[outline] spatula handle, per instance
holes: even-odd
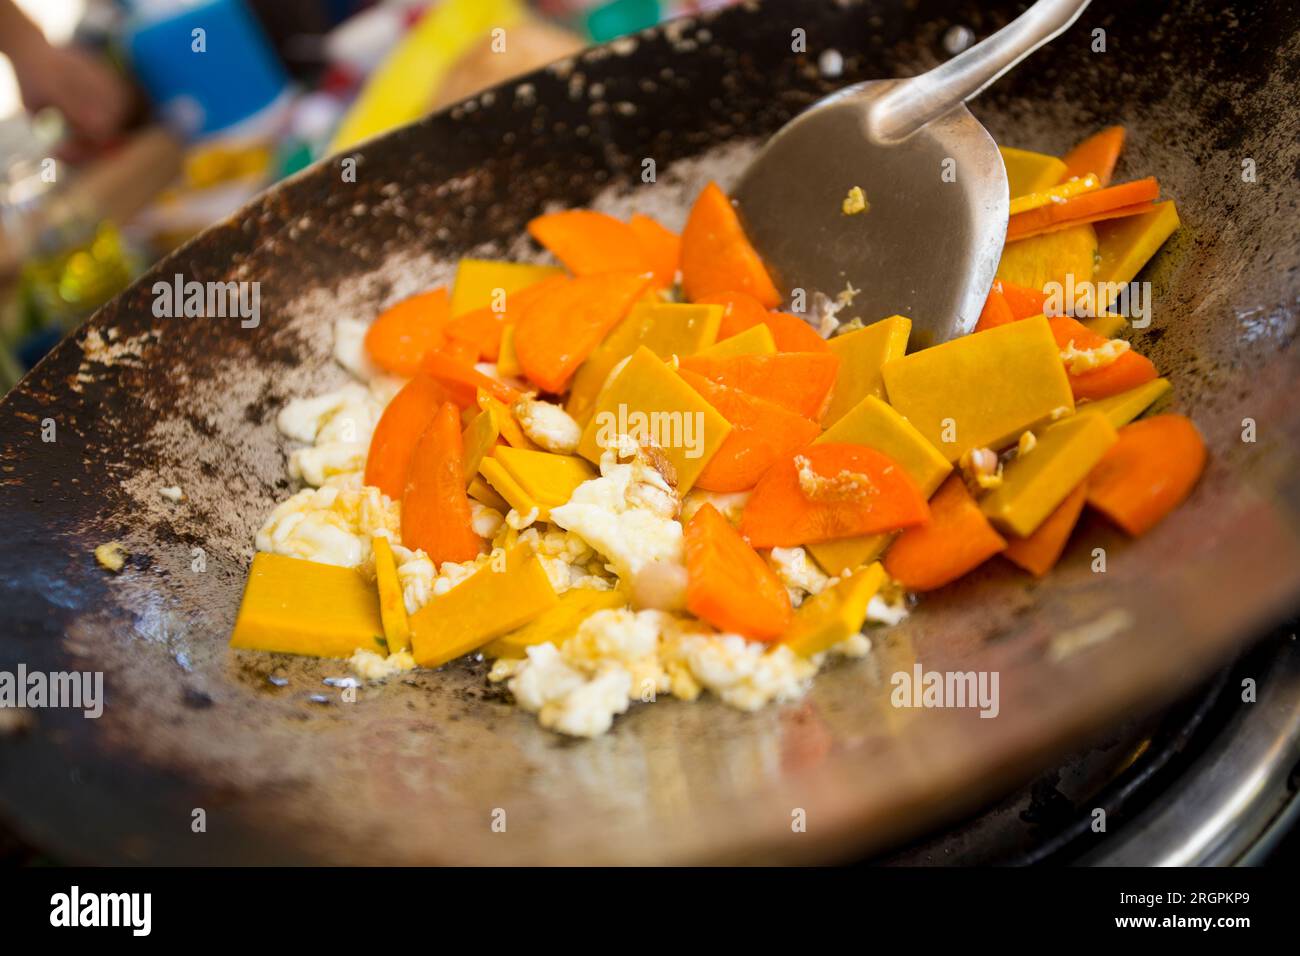
[[[921,75],[900,81],[870,104],[866,120],[868,136],[876,142],[895,143],[905,139],[922,127],[978,94],[1030,54],[1069,28],[1089,4],[1090,0],[1039,0],[1034,5],[1005,27],[938,67]]]

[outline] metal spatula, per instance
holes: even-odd
[[[1088,5],[1089,0],[1040,0],[1010,24],[934,70],[909,79],[860,83],[823,99],[780,130],[747,168],[733,193],[748,234],[794,308],[818,291],[833,298],[849,285],[859,291],[847,313],[869,322],[898,313],[913,319],[911,348],[927,347],[972,330],[995,275],[1006,233],[1009,197],[1006,171],[994,140],[963,104],[1036,50],[1067,29]],[[854,186],[862,188],[869,209],[858,214],[844,214],[841,204]]]

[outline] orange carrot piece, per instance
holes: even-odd
[[[1086,483],[1080,483],[1042,523],[1030,536],[1023,538],[1010,538],[1002,555],[1036,577],[1043,577],[1055,566],[1077,522],[1086,499]]]
[[[681,238],[651,217],[637,213],[630,217],[628,224],[639,242],[645,260],[649,265],[655,277],[654,283],[657,287],[669,288],[675,285],[680,265],[681,247]]]
[[[421,371],[436,380],[450,393],[455,404],[462,408],[474,406],[477,401],[477,390],[481,388],[507,405],[512,405],[522,397],[517,390],[477,370],[472,363],[472,351],[458,353],[445,350],[437,350],[427,353],[421,366]]]
[[[1130,349],[1108,365],[1078,374],[1069,373],[1071,389],[1076,400],[1097,400],[1124,392],[1158,378],[1158,372],[1149,359]],[[1065,350],[1072,343],[1076,349],[1087,350],[1103,346],[1110,340],[1069,317],[1059,316],[1048,320],[1059,349]]]
[[[403,546],[423,550],[435,566],[448,561],[460,563],[474,559],[480,553],[482,540],[473,532],[470,507],[465,488],[462,435],[459,410],[452,402],[445,402],[418,440],[412,455],[401,505],[401,529]]]
[[[1015,317],[1006,299],[995,284],[990,290],[973,331],[978,332],[1004,325],[1015,321]]]
[[[1047,296],[1042,291],[1018,285],[1002,280],[996,280],[993,287],[1000,292],[1011,311],[1013,318],[1017,320],[1044,314]]]
[[[524,374],[541,389],[554,393],[562,392],[579,366],[622,319],[652,281],[649,273],[618,272],[574,278],[552,288],[532,303],[519,319],[514,335],[514,348]]]
[[[528,232],[577,276],[617,272],[648,272],[653,265],[644,252],[636,232],[628,225],[611,216],[591,210],[576,209],[542,215],[531,220],[527,226]]]
[[[1055,223],[1035,231],[1031,235],[1042,235],[1065,230],[1081,225],[1141,215],[1151,212],[1154,204],[1150,202],[1145,201],[1097,211],[1073,219]],[[1032,236],[1019,235],[1016,239],[1027,238]]]
[[[1060,182],[1065,182],[1072,178],[1082,178],[1090,174],[1095,175],[1103,187],[1109,185],[1125,140],[1125,127],[1113,126],[1101,130],[1076,145],[1064,158],[1067,168]]]
[[[506,325],[516,322],[532,302],[566,280],[564,276],[554,275],[504,296],[503,311],[498,312],[489,307],[473,310],[450,321],[445,328],[446,334],[451,339],[473,345],[477,351],[477,360],[496,362],[499,357],[501,336]]]
[[[405,490],[406,478],[414,448],[440,408],[450,397],[446,389],[431,377],[418,374],[397,393],[384,410],[373,432],[366,462],[364,481],[366,485],[378,487],[384,494],[395,501],[400,500]]]
[[[1006,541],[994,530],[967,489],[960,475],[949,477],[930,500],[930,521],[905,531],[893,541],[884,555],[883,562],[889,575],[912,591],[925,591],[939,588],[966,574],[1006,547]]]
[[[868,446],[842,443],[815,443],[777,462],[760,478],[742,513],[740,529],[754,547],[789,547],[901,529],[925,522],[929,514],[925,498],[905,471],[893,460]]]
[[[789,456],[818,437],[821,428],[816,423],[778,404],[712,381],[699,374],[684,369],[678,374],[733,426],[721,445],[696,479],[696,486],[707,491],[734,492],[752,488],[763,474],[780,458]]]
[[[741,634],[754,640],[769,641],[781,636],[791,620],[792,610],[787,591],[777,576],[713,505],[705,504],[692,517],[684,529],[684,543],[687,571],[687,609],[721,631]]]
[[[1202,437],[1191,420],[1182,415],[1165,414],[1139,420],[1119,428],[1119,439],[1092,470],[1087,479],[1087,502],[1132,536],[1142,535],[1153,527],[1188,496],[1205,467],[1207,453]]]
[[[759,324],[767,325],[772,332],[774,342],[778,350],[784,352],[829,352],[829,347],[824,339],[808,324],[796,316],[781,312],[768,310],[752,296],[744,292],[724,291],[703,296],[697,301],[701,304],[717,304],[725,306],[718,334],[718,340],[729,338]]]
[[[375,364],[386,371],[405,377],[414,376],[425,353],[443,341],[443,330],[450,317],[450,300],[445,286],[434,289],[408,298],[390,307],[377,317],[366,332],[364,343],[368,355]]]
[[[1135,215],[1149,210],[1150,204],[1159,196],[1159,186],[1154,176],[1082,194],[1058,203],[1050,203],[1010,217],[1006,241],[1010,242],[1118,215]]]
[[[840,359],[831,353],[779,352],[774,354],[756,354],[721,357],[701,356],[684,356],[679,358],[680,368],[699,374],[710,380],[776,403],[814,421],[820,419],[838,374]]]
[[[747,292],[767,309],[780,305],[781,297],[759,256],[745,235],[738,216],[729,199],[714,182],[710,182],[696,200],[682,234],[681,265],[683,287],[688,299],[694,303],[707,295],[730,290]]]

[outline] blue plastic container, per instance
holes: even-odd
[[[166,121],[184,135],[195,139],[226,131],[256,117],[288,92],[289,79],[260,24],[241,0],[201,0],[197,2],[140,2],[128,23],[127,46],[136,75]]]

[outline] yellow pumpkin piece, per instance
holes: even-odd
[[[504,377],[512,377],[517,378],[522,376],[522,367],[519,361],[514,345],[515,324],[508,324],[502,330],[500,345],[498,350],[497,369],[499,374]]]
[[[470,481],[467,491],[468,496],[479,502],[504,514],[510,510],[510,504],[484,480],[481,475],[477,475]]]
[[[377,536],[372,539],[381,620],[389,654],[410,649],[410,630],[401,583],[397,574],[395,559],[388,540],[382,536]]]
[[[649,348],[641,346],[607,388],[603,390],[583,434],[577,451],[588,460],[598,463],[603,450],[614,446],[621,434],[657,446],[676,471],[676,488],[679,494],[685,494],[731,430],[731,424]]]
[[[1115,338],[1129,323],[1124,316],[1110,313],[1090,318],[1080,319],[1081,324],[1090,330],[1106,338]]]
[[[493,449],[500,434],[498,419],[499,413],[494,407],[490,406],[479,410],[466,426],[462,435],[465,479],[467,486],[478,473],[479,464]]]
[[[675,355],[691,355],[715,343],[724,309],[722,305],[705,305],[643,301],[632,308],[627,316],[592,353],[576,373],[565,406],[566,411],[580,424],[586,424],[602,389],[615,366],[643,346],[665,361]]]
[[[1084,478],[1118,438],[1116,430],[1105,415],[1082,412],[1057,423],[1040,432],[1031,451],[1010,461],[1005,467],[1001,485],[980,499],[981,510],[998,529],[1022,538],[1030,536]]]
[[[451,316],[455,317],[477,309],[505,305],[499,300],[502,293],[506,296],[555,275],[562,275],[564,270],[554,266],[516,263],[465,258],[459,261],[450,299]]]
[[[480,475],[521,515],[527,515],[536,507],[539,520],[548,520],[550,509],[565,504],[579,485],[595,476],[595,471],[583,458],[535,450],[498,446],[491,457],[483,459],[480,465]]]
[[[510,407],[484,390],[480,388],[477,392],[477,404],[482,410],[491,412],[500,436],[506,443],[515,448],[534,449],[539,447],[527,437]]]
[[[877,534],[838,539],[804,546],[807,551],[823,571],[832,576],[841,576],[880,558],[896,535],[892,533]]]
[[[938,449],[949,462],[956,462],[967,450],[984,447],[999,449],[1017,440],[1022,432],[1033,429],[1073,410],[1074,406],[1069,380],[1046,317],[1035,316],[931,347],[886,364],[882,370],[891,405]]]
[[[560,595],[556,605],[527,624],[496,639],[482,649],[487,657],[523,657],[528,646],[550,642],[558,646],[577,631],[579,625],[589,616],[599,610],[624,608],[628,603],[626,595],[619,590],[599,590],[588,588],[573,588]]]
[[[1078,406],[1077,412],[1098,413],[1104,415],[1116,429],[1134,420],[1172,388],[1168,379],[1158,378],[1128,391],[1099,400],[1088,402]]]
[[[866,445],[888,456],[900,465],[927,498],[936,490],[950,472],[952,466],[910,422],[878,397],[868,395],[815,441]],[[828,574],[838,575],[876,559],[894,537],[888,533],[839,539],[806,546],[807,550]]]
[[[1070,198],[1100,189],[1101,185],[1096,175],[1090,174],[1083,177],[1077,177],[1042,190],[1020,196],[1011,200],[1009,207],[1009,215],[1014,215],[1051,204],[1062,202]]]
[[[558,600],[541,561],[526,545],[519,545],[483,565],[466,580],[433,599],[410,618],[413,655],[417,664],[426,667],[436,667],[476,650],[498,636],[517,629],[555,606]]]
[[[911,320],[901,315],[894,315],[853,331],[832,337],[827,343],[831,352],[840,358],[840,368],[827,410],[821,419],[824,425],[831,426],[868,396],[883,397],[885,393],[880,370],[885,363],[904,356],[911,328]]]
[[[927,498],[940,486],[951,470],[951,464],[919,430],[894,408],[878,397],[872,395],[866,397],[836,423],[819,437],[815,442],[860,444],[876,449],[898,463]]]
[[[753,354],[773,354],[777,351],[773,334],[770,327],[764,324],[756,324],[726,339],[721,340],[699,351],[698,355],[712,357],[728,357]]]
[[[287,653],[332,658],[348,658],[359,648],[381,653],[384,649],[379,597],[375,586],[353,568],[338,567],[260,551],[254,556],[230,641],[231,648]]]
[[[861,631],[865,621],[869,602],[876,595],[888,577],[879,562],[875,562],[807,600],[795,611],[791,624],[776,646],[784,646],[803,657],[812,657],[849,638]]]
[[[1039,291],[1052,282],[1067,286],[1067,276],[1072,275],[1075,286],[1092,280],[1098,251],[1097,234],[1092,224],[1083,224],[1043,235],[1014,241],[1005,245],[996,278]]]
[[[1094,277],[1097,282],[1113,283],[1121,287],[1132,281],[1160,247],[1179,227],[1180,223],[1176,208],[1172,200],[1155,204],[1150,212],[1103,222],[1096,224],[1099,258]]]
[[[1006,169],[1011,199],[1041,191],[1059,182],[1068,169],[1064,161],[1054,156],[1008,147],[999,147]]]

